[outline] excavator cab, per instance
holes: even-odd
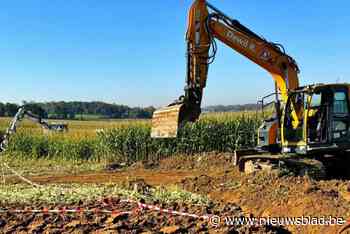
[[[350,149],[350,115],[349,111],[350,107],[350,86],[346,84],[331,84],[325,85],[321,84],[311,86],[303,87],[290,93],[282,118],[282,153],[310,154],[325,153],[335,151]],[[293,126],[291,115],[294,109],[298,114],[299,122],[298,126]]]

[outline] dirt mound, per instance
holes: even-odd
[[[76,204],[80,207],[92,210],[102,210],[104,209],[122,211],[133,211],[133,214],[117,214],[113,215],[93,213],[89,214],[66,214],[62,212],[61,214],[33,214],[29,213],[23,214],[17,214],[9,212],[0,214],[0,227],[4,233],[101,233],[156,233],[212,233],[280,233],[280,229],[273,228],[265,226],[259,227],[244,227],[233,225],[231,227],[225,226],[221,226],[217,228],[212,227],[207,221],[193,218],[173,215],[173,216],[156,211],[143,210],[143,211],[137,209],[137,205],[129,203],[124,203],[117,199],[110,199],[99,202],[84,204]],[[160,207],[196,214],[216,214],[224,216],[238,216],[242,215],[240,208],[233,204],[219,204],[202,207],[191,205],[173,203],[175,204],[154,204]],[[10,209],[23,209],[44,207],[44,204],[36,205],[36,207],[26,207],[19,204],[5,208]],[[49,209],[62,209],[62,208],[50,206]],[[66,207],[66,209],[71,209],[77,206],[72,205],[72,207]]]
[[[350,216],[350,197],[349,193],[350,189],[350,182],[336,180],[324,181],[318,181],[305,177],[296,177],[282,176],[278,174],[273,174],[257,173],[250,175],[242,175],[238,178],[232,171],[223,175],[217,176],[203,175],[184,178],[177,185],[184,189],[193,192],[207,195],[214,200],[239,204],[247,215],[252,214],[256,217],[325,217],[338,217],[347,220]],[[299,233],[336,233],[342,227],[336,226],[306,226],[300,227],[292,226],[288,226],[288,231]]]
[[[342,181],[316,181],[306,177],[282,177],[272,174],[256,174],[242,178],[241,185],[238,189],[221,193],[216,193],[216,196],[228,200],[233,200],[239,204],[246,212],[250,212],[259,217],[299,217],[303,216],[318,217],[338,217],[347,220],[350,214],[350,203],[346,201],[347,193],[347,183]],[[289,226],[290,230],[294,232],[298,231],[301,233],[336,233],[340,226],[305,226],[301,227]]]
[[[189,178],[186,178],[184,179],[179,183],[178,184],[181,188],[185,190],[190,191],[197,193],[207,194],[208,193],[216,187],[217,183],[217,179],[210,177],[206,175],[201,175],[201,176]]]
[[[190,156],[177,156],[164,159],[160,161],[159,169],[166,170],[193,170],[191,169],[206,170],[219,169],[224,170],[233,168],[233,155],[229,153],[207,153],[203,154]]]
[[[186,177],[176,184],[181,188],[185,190],[200,194],[208,195],[214,192],[221,192],[233,190],[241,185],[241,177],[237,176],[237,171],[226,171],[218,175],[214,174],[215,175],[208,175],[204,174],[197,176],[190,177]]]

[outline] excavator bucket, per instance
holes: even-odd
[[[152,120],[152,126],[151,137],[154,138],[176,138],[177,136],[178,130],[181,123],[181,117],[183,110],[183,108],[184,104],[177,104],[179,105],[174,105],[163,108],[160,109],[154,112]]]

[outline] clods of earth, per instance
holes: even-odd
[[[158,206],[174,210],[200,215],[211,214],[223,217],[227,216],[262,217],[299,217],[303,216],[322,217],[340,217],[346,220],[350,217],[350,189],[349,182],[344,179],[327,179],[318,181],[307,177],[300,177],[272,174],[256,173],[249,175],[242,174],[231,164],[232,154],[212,154],[169,158],[156,163],[140,163],[126,167],[114,166],[105,171],[75,175],[58,175],[36,176],[28,178],[41,185],[50,184],[88,183],[95,184],[108,182],[132,187],[131,179],[145,182],[142,187],[169,186],[175,186],[193,193],[207,196],[211,204],[203,206],[191,204],[180,204],[174,203],[164,204],[154,203]],[[216,228],[212,227],[208,221],[189,217],[170,215],[155,211],[144,210],[129,215],[87,214],[74,214],[70,215],[54,214],[16,214],[9,212],[0,214],[0,233],[316,233],[338,233],[344,226],[287,226],[281,227],[263,226],[221,225]],[[90,203],[71,204],[72,207],[81,207],[95,209],[103,209],[125,211],[135,210],[137,205],[118,202],[118,198],[113,198],[112,203],[106,204],[100,201]],[[2,208],[8,209],[19,208],[28,208],[28,204],[2,204]],[[42,208],[46,204],[30,204],[30,208]],[[10,183],[20,183],[16,178],[12,178]],[[56,208],[60,206],[51,206],[47,208]]]

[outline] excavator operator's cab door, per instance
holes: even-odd
[[[305,118],[306,110],[307,106],[308,96],[306,92],[301,91],[297,92],[291,93],[289,97],[283,113],[282,120],[283,120],[281,125],[282,131],[282,153],[299,153],[299,151],[303,151],[306,147],[305,126],[306,125]]]
[[[283,135],[282,148],[284,153],[296,153],[300,154],[321,153],[350,149],[350,95],[349,86],[336,84],[334,85],[324,85],[309,87],[297,92],[291,94],[284,111],[283,122]],[[299,122],[298,126],[293,126],[292,111],[298,108],[298,116]]]

